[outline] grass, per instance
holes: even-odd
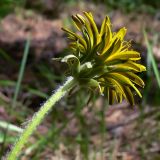
[[[37,160],[42,158],[42,154],[48,147],[53,151],[60,151],[60,144],[64,144],[69,151],[74,151],[75,147],[79,146],[81,156],[85,159],[89,159],[91,156],[91,146],[90,142],[91,134],[88,130],[88,124],[86,124],[86,116],[83,115],[82,110],[87,102],[88,98],[85,93],[78,93],[75,101],[74,98],[71,98],[71,102],[64,103],[65,99],[60,105],[65,106],[73,106],[69,109],[69,112],[73,112],[73,116],[69,119],[64,116],[65,110],[60,107],[56,112],[50,114],[51,119],[44,122],[47,126],[49,125],[47,134],[45,136],[40,134],[41,133],[36,132],[34,138],[36,143],[30,142],[29,146],[27,146],[21,158],[26,157],[30,155],[33,160]],[[96,159],[97,154],[100,152],[102,158],[106,154],[104,150],[104,146],[107,134],[106,131],[105,114],[104,114],[107,107],[107,102],[104,102],[103,108],[101,110],[97,110],[93,111],[95,116],[100,119],[99,124],[98,131],[101,136],[102,141],[101,145],[94,149],[94,153],[93,157]],[[51,83],[51,79],[53,78],[53,83],[58,80],[59,81],[61,77],[53,74],[52,76],[53,72],[45,66],[39,66],[39,74],[45,79],[46,79],[45,83],[48,83],[50,87],[53,87]],[[71,122],[75,117],[79,122],[79,133],[76,137],[72,137],[68,136],[64,137],[63,132],[66,128]],[[21,89],[23,92],[25,91],[32,95],[40,96],[40,97],[44,98],[47,96],[38,88],[33,89],[33,86],[22,84]],[[1,80],[0,85],[4,87],[10,86],[15,87],[17,83],[9,79],[8,81]],[[117,140],[115,139],[111,147],[110,152],[110,157],[113,157],[115,152],[114,149],[115,149]],[[6,141],[7,144],[12,143],[16,139],[10,135],[8,135]],[[145,151],[147,147],[144,143],[141,147],[141,153],[145,158]],[[20,103],[24,103],[20,101],[22,100],[18,100],[17,105],[21,111]],[[143,121],[141,121],[141,125],[145,121],[145,117],[143,115]],[[21,121],[24,121],[25,117],[23,114]],[[60,120],[61,125],[57,127],[57,124]],[[147,90],[145,94],[148,95],[150,90]],[[145,134],[145,130],[143,130],[141,135]],[[4,134],[0,136],[2,140]],[[95,97],[94,101],[96,102],[97,98]],[[149,73],[149,77],[153,76]],[[26,112],[26,117],[29,113]],[[152,61],[150,61],[152,67]],[[94,104],[92,106],[94,109]],[[152,136],[150,140],[152,141]]]
[[[152,43],[149,41],[147,33],[145,29],[144,28],[143,33],[145,42],[147,50],[146,56],[147,62],[146,60],[147,64],[147,71],[146,75],[147,77],[146,81],[146,85],[144,89],[143,96],[142,104],[143,108],[144,108],[148,101],[146,101],[152,99],[152,103],[155,102],[159,104],[159,101],[160,103],[158,96],[159,98],[160,94],[157,89],[156,91],[155,89],[154,95],[151,99],[149,96],[150,96],[150,93],[154,84],[153,78],[154,79],[156,79],[157,84],[155,85],[159,85],[156,87],[160,88],[160,73],[158,67],[158,65],[155,59],[153,52],[153,48],[155,44],[156,44],[158,39],[156,37],[156,42]],[[156,33],[155,33],[156,35],[158,34]]]
[[[22,80],[25,68],[28,55],[30,46],[30,39],[29,37],[26,43],[23,56],[22,61],[20,68],[19,76],[17,82],[14,94],[13,101],[11,102],[11,106],[10,113],[13,113],[14,108],[15,109],[17,101],[18,93],[19,93]],[[14,126],[9,123],[3,122],[2,124],[2,121],[0,127],[3,128],[5,128],[4,135],[2,143],[3,144],[2,147],[0,155],[1,158],[5,147],[5,144],[8,137],[7,135],[9,131],[13,131],[14,128],[15,130],[16,128],[18,132],[18,126],[17,128],[15,127],[17,126]],[[7,54],[2,54],[5,55]],[[20,129],[19,130],[20,132]]]
[[[0,128],[7,129],[7,127],[9,131],[18,132],[18,133],[22,133],[23,129],[21,129],[21,128],[16,126],[12,124],[8,124],[8,123],[4,121],[0,121]]]
[[[56,151],[60,152],[61,151],[60,147],[62,143],[67,149],[64,151],[71,154],[77,150],[77,145],[80,149],[80,153],[84,159],[89,159],[91,150],[95,152],[93,157],[96,159],[96,154],[100,152],[102,158],[105,154],[104,149],[104,145],[106,142],[106,138],[108,133],[106,131],[105,115],[105,111],[109,105],[105,101],[101,110],[93,110],[97,107],[92,104],[93,122],[95,117],[99,119],[98,127],[98,132],[101,136],[102,142],[100,146],[95,146],[95,148],[92,148],[90,127],[96,127],[92,125],[88,126],[86,117],[83,113],[83,108],[86,104],[88,97],[84,93],[80,93],[76,96],[70,97],[70,101],[66,98],[67,102],[63,101],[57,105],[56,111],[51,113],[49,117],[42,126],[46,126],[48,132],[44,135],[40,135],[42,134],[37,131],[33,137],[33,141],[31,140],[29,145],[25,147],[25,150],[22,156],[22,158],[30,157],[34,160],[38,160],[43,157],[41,153],[50,154],[45,150],[51,149],[52,152]],[[1,151],[1,157],[7,147],[7,146],[15,141],[15,136],[14,136],[17,131],[21,133],[21,129],[13,124],[20,124],[28,117],[32,114],[34,108],[30,109],[28,103],[25,99],[19,99],[17,98],[21,90],[22,95],[27,93],[29,96],[27,101],[32,101],[32,97],[41,98],[44,100],[50,94],[43,92],[42,88],[47,85],[46,90],[50,92],[52,90],[57,86],[57,82],[61,81],[64,78],[55,74],[52,68],[49,67],[45,64],[39,64],[36,69],[37,73],[35,73],[40,75],[39,81],[43,82],[43,86],[39,85],[34,85],[35,81],[31,84],[22,84],[23,73],[25,74],[25,61],[23,67],[24,67],[18,75],[19,79],[17,82],[9,79],[0,80],[0,88],[17,88],[15,102],[16,110],[20,111],[17,113],[12,113],[12,116],[17,119],[9,123],[9,134],[0,133],[0,142],[3,143],[5,138],[5,144]],[[156,119],[159,123],[159,110],[157,106],[157,114],[153,117],[151,115],[146,118],[144,114],[142,118],[143,120],[139,122],[139,127],[131,136],[139,137],[139,152],[143,158],[141,159],[149,159],[147,155],[152,156],[152,153],[148,154],[146,153],[147,147],[152,145],[152,144],[160,139],[159,130],[159,124],[158,122],[157,127],[153,128],[152,127],[148,128],[150,124],[144,126],[146,119],[151,122]],[[160,76],[156,61],[153,55],[152,49],[154,44],[149,41],[146,31],[144,31],[145,40],[147,48],[147,78],[146,87],[143,93],[143,96],[146,102],[142,104],[144,110],[147,104],[150,99],[149,95],[152,88],[153,83],[152,79],[155,78],[158,85],[160,88]],[[79,127],[79,132],[76,137],[72,137],[68,135],[63,133],[69,125],[67,132],[75,128],[70,128],[72,123],[73,118],[79,122],[77,127]],[[15,65],[15,61],[7,54],[1,49],[0,53],[4,60],[14,65]],[[11,101],[6,101],[0,98],[0,103],[5,109],[9,113],[11,109],[10,106]],[[111,158],[114,153],[114,149],[116,145],[116,138],[113,138],[113,142],[109,153]],[[132,149],[131,146],[124,141],[121,149],[125,151]],[[1,129],[6,130],[8,124],[6,120],[0,121],[0,125]],[[69,118],[67,116],[69,111],[74,114]],[[152,129],[156,129],[156,133],[152,133]],[[155,97],[159,98],[158,93]],[[126,150],[122,147],[126,146]],[[95,103],[98,98],[95,98]],[[69,108],[65,108],[66,105]],[[132,141],[135,142],[134,138]],[[38,104],[40,101],[38,99]],[[8,98],[11,100],[11,97]],[[151,108],[154,106],[150,106]],[[108,140],[107,143],[108,146]]]
[[[147,56],[148,62],[148,71],[149,69],[148,73],[150,76],[151,72],[151,71],[150,67],[151,69],[150,63],[152,65],[153,69],[153,71],[155,75],[159,88],[160,88],[160,75],[157,64],[153,55],[153,49],[152,51],[153,45],[152,47],[151,43],[149,43],[148,37],[146,31],[144,30],[143,32],[145,40],[146,46],[147,46],[148,54],[148,58]]]
[[[24,73],[25,68],[27,59],[29,52],[31,38],[30,40],[30,36],[27,40],[24,51],[22,60],[19,73],[18,76],[18,78],[15,90],[13,99],[11,107],[14,108],[15,108],[16,104],[16,103],[20,89],[22,81],[22,80]]]

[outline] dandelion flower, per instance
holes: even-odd
[[[78,82],[80,86],[85,86],[93,90],[98,89],[100,94],[102,94],[108,98],[109,104],[113,104],[115,101],[120,102],[125,99],[132,105],[134,105],[133,89],[141,98],[142,96],[137,86],[144,87],[144,83],[142,79],[136,74],[139,72],[146,71],[146,67],[138,63],[141,58],[140,53],[131,49],[131,42],[124,40],[125,35],[127,30],[123,27],[117,32],[112,32],[112,26],[110,20],[108,16],[105,17],[99,30],[93,18],[93,15],[89,12],[84,12],[84,16],[77,14],[72,16],[72,19],[76,28],[79,32],[74,32],[69,29],[62,28],[67,34],[70,41],[69,47],[70,51],[70,55],[65,56],[61,61],[68,63],[69,67],[69,74],[75,78]]]

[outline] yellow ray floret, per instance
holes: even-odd
[[[142,96],[140,92],[136,86],[144,87],[144,83],[142,79],[136,73],[146,71],[146,67],[138,63],[141,58],[140,53],[131,49],[131,41],[124,40],[127,30],[125,27],[121,28],[118,32],[112,32],[112,25],[109,17],[107,15],[102,22],[100,28],[98,28],[91,12],[83,12],[84,16],[77,14],[72,16],[73,23],[80,34],[72,31],[68,29],[64,28],[63,29],[67,34],[70,41],[69,47],[73,56],[67,56],[64,58],[66,63],[68,63],[69,67],[69,71],[70,75],[76,78],[79,82],[79,84],[87,87],[93,90],[98,89],[100,94],[105,94],[103,95],[107,97],[110,104],[114,104],[114,101],[121,102],[124,97],[132,106],[134,104],[134,100],[132,88],[141,98]],[[71,62],[77,62],[78,66]]]

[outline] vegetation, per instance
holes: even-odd
[[[155,160],[160,158],[159,151],[159,125],[160,84],[159,61],[159,38],[158,27],[159,22],[157,17],[158,13],[159,5],[157,1],[149,2],[144,0],[138,1],[121,0],[119,1],[84,1],[61,1],[56,3],[59,7],[56,13],[51,11],[54,6],[54,1],[49,2],[40,8],[28,0],[22,1],[3,0],[0,4],[0,14],[2,22],[0,28],[0,131],[0,157],[3,158],[7,155],[13,160],[19,153],[19,159],[56,159],[60,158],[65,159],[114,159],[118,158],[125,159],[132,159],[136,160],[140,159]],[[126,38],[127,44],[132,44],[134,50],[139,52],[132,51],[132,59],[134,63],[139,64],[137,68],[130,66],[130,68],[126,67],[114,68],[118,74],[121,69],[122,76],[129,72],[136,73],[135,83],[143,86],[142,78],[145,83],[144,89],[138,90],[128,81],[131,91],[124,89],[126,83],[121,83],[120,79],[112,79],[112,83],[104,89],[103,82],[101,79],[97,79],[97,74],[102,77],[103,67],[96,72],[94,59],[98,60],[100,56],[99,53],[96,58],[96,52],[103,48],[103,42],[95,48],[98,38],[93,34],[89,33],[89,28],[82,27],[84,19],[86,27],[88,22],[86,18],[79,17],[79,15],[72,17],[79,32],[75,31],[67,15],[72,15],[73,10],[81,14],[80,10],[94,11],[95,19],[99,30],[101,26],[100,21],[107,13],[113,22],[114,36],[120,36],[118,40],[110,44],[121,44],[123,40],[125,29],[120,27],[126,26],[128,31]],[[46,114],[51,109],[52,104],[47,103],[48,109],[39,116],[34,116],[33,121],[29,121],[35,112],[39,115],[39,106],[42,106],[52,93],[53,90],[58,91],[58,100],[62,95],[66,94],[64,98],[54,106],[52,111],[43,119]],[[72,76],[77,80],[80,78],[76,83],[78,87],[73,87],[67,95],[63,88],[56,90],[57,87],[64,82],[67,76]],[[95,57],[90,56],[84,61],[85,50],[85,46],[81,43],[81,39],[74,41],[79,35],[80,30],[84,35],[83,41],[94,48]],[[64,29],[71,40],[70,49],[66,49],[67,45],[65,43],[63,32],[57,29],[63,26],[69,26],[72,30]],[[113,96],[106,94],[106,88],[109,88],[110,93],[115,92],[120,100],[120,94],[117,93],[117,88],[125,99],[119,104],[113,101]],[[22,138],[17,145],[18,147],[11,152],[11,147],[17,140],[17,136],[22,134]],[[114,65],[107,67],[107,75],[109,71],[113,72]],[[23,131],[26,126],[32,129],[28,132]],[[58,61],[65,62],[69,65],[70,69],[66,70],[66,64]],[[142,95],[142,99],[135,95],[136,92]],[[105,81],[109,82],[112,78],[107,76]],[[91,30],[95,29],[91,19]],[[147,71],[138,74],[138,72],[145,70],[146,65]],[[154,21],[152,24],[148,23],[148,19]],[[126,100],[135,104],[134,106],[130,105]],[[148,25],[143,25],[141,29],[137,28],[144,23]],[[39,117],[37,122],[32,125],[36,118]],[[36,131],[35,128],[43,120],[40,125]],[[107,39],[101,35],[101,40]],[[87,80],[83,82],[84,74]],[[98,96],[105,91],[104,96]],[[97,62],[100,66],[105,63]],[[84,13],[89,17],[92,19],[88,13]],[[11,31],[8,26],[13,26]],[[33,135],[29,138],[33,131],[35,131]],[[21,150],[24,142],[25,144],[22,151]],[[142,58],[138,61],[141,53]],[[93,38],[87,40],[88,36]],[[90,70],[94,68],[93,73]],[[118,87],[114,88],[116,83]],[[141,19],[143,15],[146,17]],[[133,40],[131,43],[129,39]]]

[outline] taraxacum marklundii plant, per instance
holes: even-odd
[[[68,35],[68,37],[71,41],[69,48],[70,48],[72,54],[67,56],[62,59],[62,61],[66,61],[69,65],[70,69],[70,75],[78,81],[80,85],[85,86],[91,88],[99,88],[100,93],[107,97],[110,104],[113,104],[114,100],[117,100],[117,102],[121,102],[124,97],[132,106],[134,103],[133,94],[131,90],[132,87],[141,98],[141,94],[135,85],[142,87],[145,85],[142,79],[136,75],[137,72],[141,72],[147,70],[143,65],[136,63],[141,58],[139,53],[131,49],[131,43],[124,40],[124,37],[126,33],[126,28],[121,28],[118,32],[113,33],[111,29],[111,24],[110,20],[108,16],[105,17],[99,31],[97,27],[93,17],[91,13],[84,12],[85,17],[78,14],[72,17],[73,20],[76,27],[81,33],[81,35],[75,33],[67,29],[63,28],[63,29]]]
[[[131,41],[125,41],[124,37],[126,33],[126,29],[122,28],[117,32],[113,33],[111,29],[112,25],[108,16],[106,16],[102,23],[101,27],[99,30],[91,13],[89,12],[84,12],[84,16],[78,14],[72,17],[73,20],[76,27],[80,33],[79,34],[75,33],[68,29],[62,28],[67,33],[70,40],[69,48],[70,54],[61,59],[62,62],[66,62],[69,66],[68,76],[70,76],[64,85],[63,85],[45,102],[37,113],[33,117],[31,122],[27,125],[19,139],[8,156],[7,160],[14,160],[18,158],[19,153],[24,145],[28,140],[29,137],[41,122],[45,116],[51,109],[54,104],[59,100],[68,92],[72,89],[78,86],[81,87],[86,87],[92,91],[96,90],[107,98],[110,104],[113,104],[115,100],[120,103],[124,97],[132,106],[134,103],[134,99],[132,89],[134,89],[137,94],[142,97],[141,93],[136,86],[144,87],[144,81],[135,73],[141,72],[146,70],[145,66],[138,63],[141,58],[139,53],[131,49]]]

